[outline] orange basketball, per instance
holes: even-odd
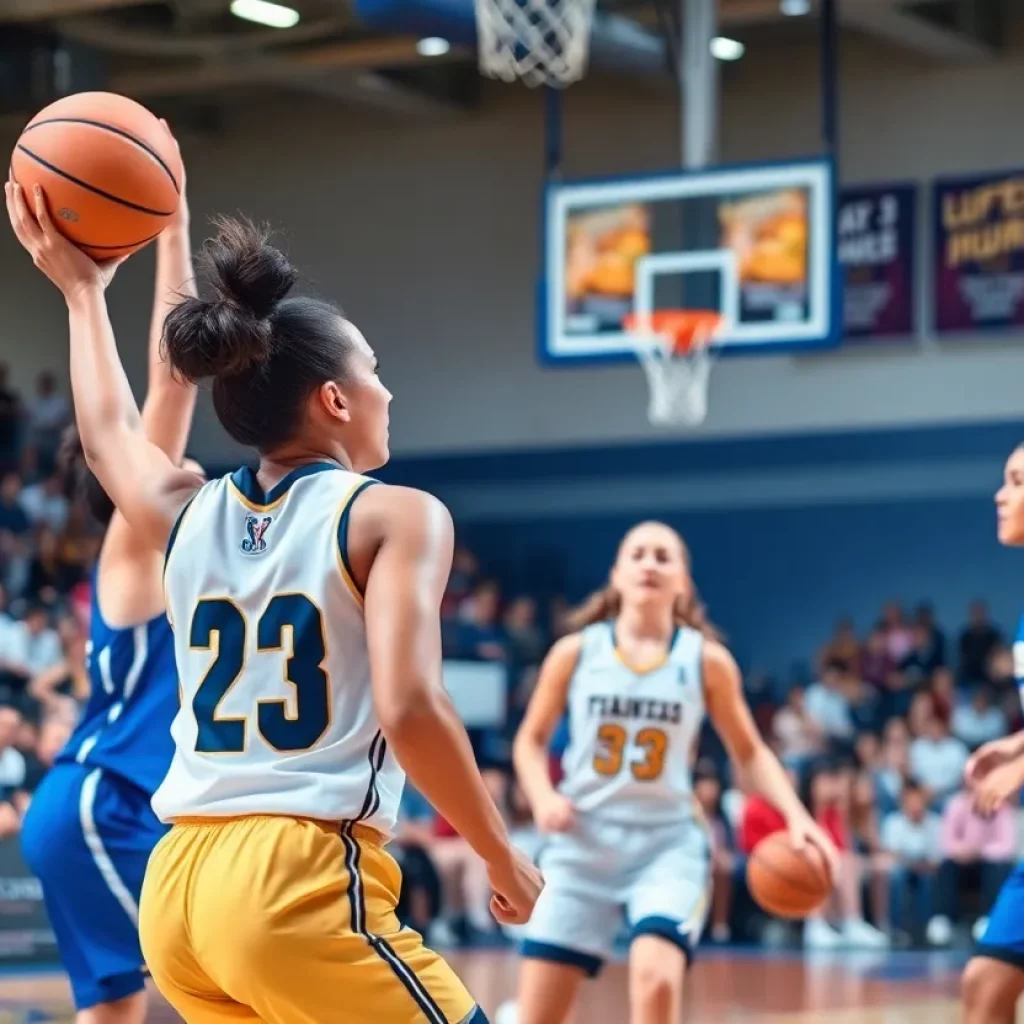
[[[831,893],[833,885],[828,866],[822,854],[816,847],[810,846],[799,852],[792,849],[787,832],[778,832],[767,837],[755,847],[748,861],[747,872],[748,887],[756,902],[765,910],[774,915],[785,918],[804,918],[819,909]]]
[[[93,92],[64,97],[44,109],[29,122],[18,141],[11,159],[11,178],[24,188],[30,205],[35,184],[43,187],[52,219],[64,235],[94,259],[103,260],[131,253],[154,240],[177,209],[184,173],[175,144],[159,120],[143,106],[121,95]]]

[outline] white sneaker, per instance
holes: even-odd
[[[972,937],[977,942],[981,942],[989,924],[989,919],[986,915],[978,919],[974,924],[972,928]]]
[[[804,927],[803,942],[806,949],[833,949],[840,948],[843,944],[842,936],[835,930],[823,918],[811,918],[806,921]]]
[[[844,923],[842,931],[842,938],[847,945],[861,948],[878,949],[884,949],[890,947],[890,939],[885,933],[870,925],[862,919],[849,919]]]
[[[517,1004],[513,1001],[508,1001],[500,1006],[494,1018],[494,1024],[518,1024],[518,1017]]]
[[[937,915],[928,922],[926,929],[926,939],[929,945],[936,946],[948,946],[953,936],[953,928],[950,919],[943,915]]]
[[[731,930],[728,924],[718,924],[712,926],[710,934],[712,939],[715,943],[724,944],[729,942],[731,938]]]

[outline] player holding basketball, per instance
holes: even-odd
[[[109,524],[93,579],[89,644],[90,697],[77,728],[35,794],[23,824],[21,839],[25,860],[41,880],[46,908],[71,985],[79,1021],[91,1024],[142,1024],[146,1010],[138,927],[139,899],[148,856],[167,829],[152,813],[150,801],[170,765],[173,748],[169,728],[179,706],[172,634],[166,617],[162,580],[163,556],[119,514],[86,468],[76,436],[68,437],[61,458],[74,472],[96,517]],[[194,294],[187,204],[182,197],[177,214],[158,239],[156,289],[149,345],[149,384],[140,424],[147,438],[173,465],[182,461],[195,403],[196,387],[174,378],[159,351],[165,315],[187,294]]]
[[[39,193],[32,218],[20,188],[7,186],[7,200],[15,231],[35,262],[64,293],[70,310],[72,382],[79,428],[93,469],[130,524],[153,545],[167,548],[165,584],[181,684],[172,767],[153,801],[158,816],[174,825],[150,858],[141,903],[140,930],[147,963],[161,991],[189,1024],[225,1021],[368,1024],[480,1024],[486,1017],[446,963],[394,916],[401,875],[383,845],[394,824],[406,768],[421,792],[487,862],[497,916],[505,922],[525,922],[541,889],[540,875],[514,848],[475,764],[467,735],[441,684],[439,608],[453,553],[452,524],[443,505],[420,491],[377,484],[360,474],[387,461],[389,394],[376,374],[376,359],[360,332],[332,306],[309,298],[287,298],[297,274],[256,228],[226,221],[207,253],[216,295],[184,302],[168,318],[164,341],[171,366],[190,381],[212,376],[217,417],[235,440],[260,450],[260,466],[205,485],[146,439],[118,356],[103,296],[112,271],[95,265],[56,233]]]
[[[546,659],[514,748],[515,765],[540,830],[551,835],[540,857],[547,884],[525,933],[517,1012],[518,1024],[562,1024],[571,1014],[582,979],[595,975],[610,953],[625,911],[630,927],[630,1024],[673,1024],[680,1019],[684,969],[699,938],[709,901],[712,850],[692,790],[690,761],[706,709],[743,775],[784,814],[794,846],[816,845],[834,873],[838,857],[830,840],[807,813],[780,764],[760,737],[743,696],[738,667],[705,619],[690,572],[688,551],[679,535],[663,523],[647,522],[632,528],[622,540],[608,585],[575,613],[577,631],[557,642]],[[553,731],[567,710],[571,741],[563,759],[564,779],[556,791],[549,778],[548,750]]]
[[[1022,863],[1003,885],[972,958],[966,966],[963,977],[964,1024],[1012,1024],[1016,1018],[1016,1004],[1024,989],[1024,867]],[[1024,784],[1024,730],[1003,739],[985,744],[970,757],[965,770],[966,783],[973,793],[975,806],[983,814],[990,814],[1007,801],[1016,797]],[[1024,447],[1022,443],[1010,456],[1005,466],[1003,483],[996,496],[998,540],[1005,546],[1024,547]],[[1022,617],[1014,648],[1015,669],[1024,701],[1024,621]]]

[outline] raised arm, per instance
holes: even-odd
[[[703,668],[705,699],[710,719],[726,747],[733,762],[750,785],[773,805],[784,817],[795,845],[799,848],[809,841],[820,848],[828,861],[834,878],[838,868],[838,855],[831,841],[813,820],[801,802],[780,762],[762,738],[743,694],[741,674],[731,654],[722,644],[709,640],[704,643]]]
[[[533,812],[538,827],[545,832],[567,831],[572,825],[574,816],[571,803],[557,792],[551,781],[549,765],[549,754],[551,739],[566,709],[570,684],[580,655],[581,639],[580,634],[571,634],[559,640],[547,655],[541,668],[535,688],[513,745],[513,758],[517,776]]]
[[[173,372],[161,349],[167,315],[187,297],[193,297],[197,294],[191,258],[188,205],[183,190],[178,210],[157,239],[155,286],[149,338],[147,391],[141,414],[142,429],[147,439],[164,451],[174,465],[180,465],[185,452],[196,402],[197,386]],[[164,548],[147,543],[148,538],[132,528],[118,511],[111,519],[100,556],[98,581],[101,603],[110,622],[126,625],[155,616],[164,606],[163,576]]]
[[[356,578],[365,578],[365,615],[375,707],[387,743],[416,788],[488,864],[492,887],[502,899],[492,910],[507,923],[527,920],[540,889],[539,875],[511,846],[503,820],[480,775],[466,731],[442,683],[440,606],[451,565],[454,532],[448,510],[434,498],[416,490],[378,485],[369,488],[354,504],[349,530],[349,548]]]
[[[157,239],[156,279],[148,348],[148,388],[142,411],[143,428],[148,439],[161,448],[176,466],[184,456],[196,402],[197,389],[194,384],[173,373],[161,349],[165,322],[169,313],[186,298],[197,296],[189,234],[190,224],[184,181],[179,207],[170,222]]]
[[[68,305],[71,342],[71,380],[77,422],[86,459],[97,478],[132,527],[151,545],[164,546],[180,510],[202,483],[201,477],[177,468],[164,451],[145,438],[141,418],[118,354],[105,302],[105,290],[118,264],[97,264],[65,239],[53,226],[41,188],[35,190],[32,216],[22,187],[8,182],[4,187],[8,210],[15,233],[38,267],[62,292]]]

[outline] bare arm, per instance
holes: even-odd
[[[400,764],[421,793],[485,861],[494,862],[510,857],[509,840],[502,818],[480,775],[466,731],[442,684],[440,606],[451,565],[454,531],[448,512],[439,501],[419,491],[377,485],[360,497],[352,511],[350,546],[379,535],[379,543],[365,584],[365,618],[375,705],[384,735]]]
[[[29,212],[21,186],[7,184],[5,189],[10,217],[20,242],[29,252],[37,265],[63,293],[68,304],[71,341],[71,381],[77,421],[86,458],[90,467],[130,525],[152,546],[164,547],[179,511],[202,484],[200,477],[177,468],[164,451],[147,439],[143,431],[141,419],[118,353],[103,294],[115,267],[97,265],[58,233],[51,222],[41,188],[35,196],[35,217]]]
[[[710,719],[742,776],[784,816],[794,839],[810,838],[829,859],[834,878],[837,865],[837,854],[831,842],[813,821],[800,800],[780,762],[760,735],[742,691],[742,681],[739,669],[729,651],[718,642],[708,641],[704,644],[703,671],[705,698]]]
[[[167,316],[185,297],[197,294],[192,267],[187,203],[183,197],[174,220],[157,239],[156,280],[148,349],[148,387],[141,415],[142,429],[147,439],[165,452],[173,464],[179,465],[184,455],[196,402],[197,387],[173,374],[162,353],[163,328]],[[132,530],[121,512],[116,512],[109,525],[101,551],[99,582],[101,604],[110,622],[126,625],[151,618],[164,607],[162,576],[164,549],[147,543],[147,538]]]
[[[157,241],[157,269],[148,348],[148,389],[142,412],[143,427],[147,438],[165,452],[174,464],[179,464],[184,456],[196,402],[197,390],[195,385],[176,376],[162,353],[163,326],[169,313],[187,297],[195,297],[197,293],[192,263],[187,204],[183,196],[174,221],[162,232]]]
[[[570,683],[578,661],[581,647],[581,636],[577,633],[563,637],[554,645],[541,666],[537,683],[514,742],[513,759],[517,776],[530,805],[535,810],[556,792],[552,784],[549,769],[549,752],[552,736],[566,708]]]

